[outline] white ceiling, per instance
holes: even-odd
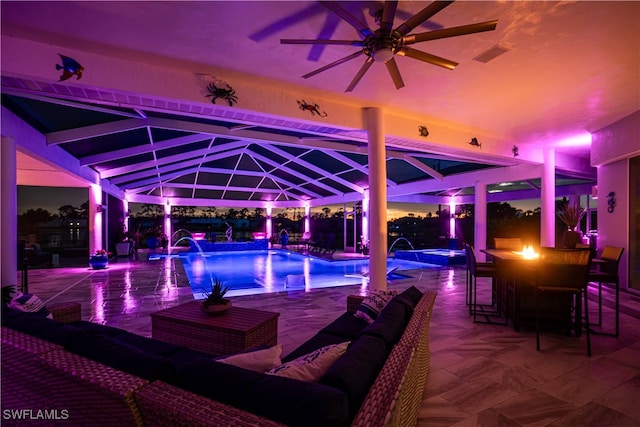
[[[480,129],[505,141],[540,144],[587,131],[593,132],[626,116],[640,108],[640,2],[595,1],[561,2],[525,1],[459,1],[449,6],[412,32],[421,32],[498,19],[497,30],[416,44],[416,48],[461,63],[452,71],[406,57],[395,56],[406,86],[396,91],[384,65],[375,63],[350,96],[376,104],[414,112],[456,125]],[[238,71],[321,90],[340,97],[364,60],[360,57],[305,80],[299,76],[357,51],[360,47],[342,46],[316,47],[280,44],[280,38],[313,38],[358,39],[355,29],[319,3],[306,1],[120,2],[86,2],[2,2],[2,33],[82,50],[98,51],[104,54],[195,69],[207,65],[228,70],[228,75],[218,76],[233,84],[233,72]],[[370,11],[379,9],[383,2],[342,2],[352,14],[363,17],[375,28]],[[401,1],[399,5],[394,28],[431,2]],[[472,59],[497,44],[509,50],[486,64]]]

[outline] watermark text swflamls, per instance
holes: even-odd
[[[6,420],[65,420],[69,419],[69,411],[66,409],[59,410],[55,409],[41,410],[43,409],[6,409],[2,411],[2,418]]]

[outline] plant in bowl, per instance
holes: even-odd
[[[216,277],[212,282],[211,291],[203,290],[206,296],[206,297],[202,302],[202,307],[207,313],[214,314],[221,313],[231,308],[231,300],[227,298],[224,298],[225,294],[230,290],[230,286],[223,286],[223,282]]]

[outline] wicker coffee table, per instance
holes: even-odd
[[[223,314],[211,316],[205,313],[200,306],[200,301],[190,301],[190,302],[152,313],[152,338],[216,355],[224,355],[236,353],[260,345],[277,345],[278,313],[239,307],[233,307]]]

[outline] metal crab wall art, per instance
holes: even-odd
[[[419,134],[420,136],[427,137],[429,136],[429,132],[426,126],[419,126],[418,128]]]
[[[234,103],[237,103],[238,99],[233,88],[227,83],[221,80],[217,80],[210,84],[206,86],[209,93],[205,97],[212,97],[211,101],[215,104],[217,99],[227,100],[229,106],[233,106]]]

